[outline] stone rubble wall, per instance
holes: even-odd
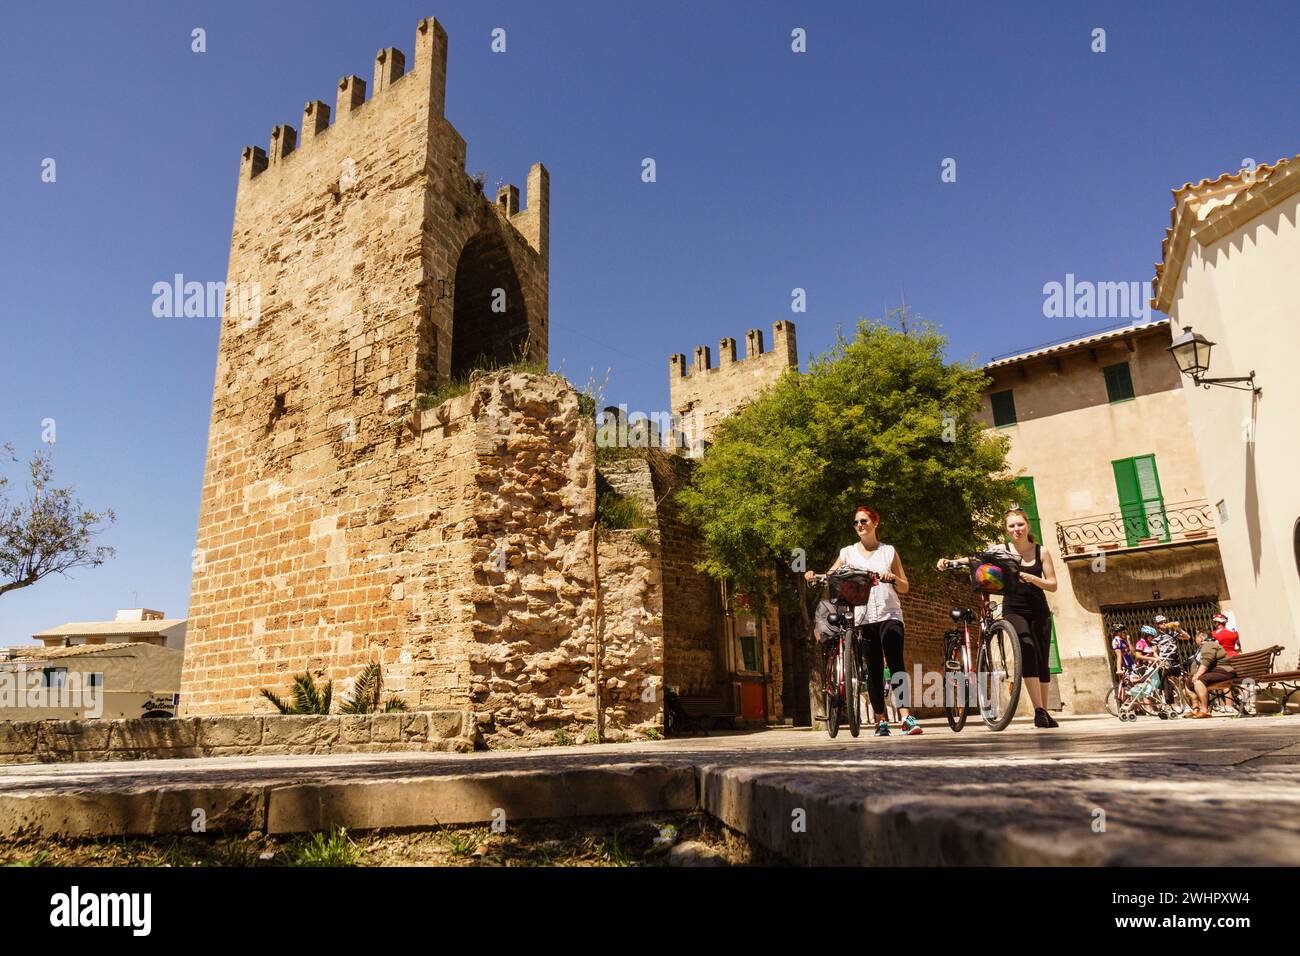
[[[470,752],[483,743],[472,713],[456,710],[436,711],[317,716],[218,716],[166,719],[138,719],[0,722],[0,764],[134,760],[249,755],[360,753],[404,751],[437,751]]]
[[[593,645],[592,526],[595,516],[594,425],[580,414],[577,392],[560,378],[501,374],[479,389],[472,482],[473,563],[458,592],[470,638],[465,657],[470,673],[470,703],[496,731],[519,734],[594,721],[594,698],[590,687]]]
[[[661,544],[652,531],[634,530],[599,531],[599,560],[603,626],[601,630],[601,701],[607,736],[662,734],[663,677],[665,656],[664,623],[664,591],[661,578]]]

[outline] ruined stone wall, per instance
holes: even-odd
[[[473,485],[465,524],[474,541],[473,556],[455,591],[461,619],[443,625],[449,608],[435,605],[430,627],[468,626],[472,642],[463,657],[472,683],[472,706],[501,730],[522,726],[557,727],[576,722],[594,722],[594,698],[590,674],[594,647],[591,531],[595,515],[593,425],[580,414],[577,392],[560,378],[500,373],[449,406],[451,428],[464,401],[475,432],[473,461],[467,471]],[[429,447],[439,447],[436,434]]]
[[[607,735],[616,737],[624,733],[662,732],[664,653],[664,591],[661,581],[661,544],[655,535],[644,530],[601,530],[599,545],[600,579],[603,625],[601,629],[601,700]]]
[[[719,345],[719,365],[713,368],[711,352],[708,346],[696,346],[690,369],[683,354],[670,355],[670,410],[681,418],[680,427],[687,448],[694,450],[700,447],[699,442],[711,442],[714,429],[724,418],[753,401],[757,394],[772,384],[789,368],[798,368],[795,323],[779,320],[773,326],[774,349],[763,351],[763,331],[755,329],[746,333],[746,356],[737,360],[735,339],[723,338]]]
[[[528,174],[528,209],[520,211],[518,189],[507,187],[490,203],[464,173],[465,143],[443,116],[447,36],[433,19],[420,21],[411,71],[399,50],[385,50],[376,58],[372,99],[357,76],[340,81],[335,124],[324,102],[307,103],[301,140],[290,126],[275,127],[269,152],[249,146],[241,164],[228,277],[230,295],[221,335],[199,521],[182,689],[183,714],[257,711],[259,686],[284,690],[293,674],[306,670],[345,682],[370,658],[383,662],[388,686],[415,706],[463,705],[470,697],[468,576],[479,547],[474,522],[479,488],[459,469],[482,459],[472,415],[451,415],[438,442],[417,426],[416,396],[451,376],[456,351],[490,361],[519,350],[534,360],[546,359],[548,178],[540,164]],[[506,311],[493,311],[495,289],[506,289]],[[248,309],[242,290],[257,289],[256,308]]]

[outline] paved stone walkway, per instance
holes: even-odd
[[[941,722],[929,722],[919,737],[829,739],[823,732],[792,728],[651,742],[458,755],[437,753],[245,757],[0,767],[0,834],[188,833],[195,807],[202,809],[210,829],[293,831],[340,823],[357,828],[487,821],[495,810],[509,818],[646,812],[700,806],[769,849],[795,862],[810,864],[1300,864],[1300,716],[1164,722],[1148,718],[1127,725],[1106,717],[1071,719],[1053,732],[1018,723],[997,735],[974,723],[955,735]]]

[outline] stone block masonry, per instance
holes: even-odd
[[[448,710],[444,711],[318,716],[219,716],[172,719],[117,719],[113,720],[0,722],[0,764],[120,761],[224,756],[365,753],[397,751],[472,751],[482,743],[481,734],[471,712]]]

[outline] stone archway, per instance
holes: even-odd
[[[524,358],[529,332],[527,309],[521,285],[504,240],[497,230],[489,228],[473,237],[462,250],[455,273],[451,345],[451,379],[462,379],[475,369],[491,369]]]

